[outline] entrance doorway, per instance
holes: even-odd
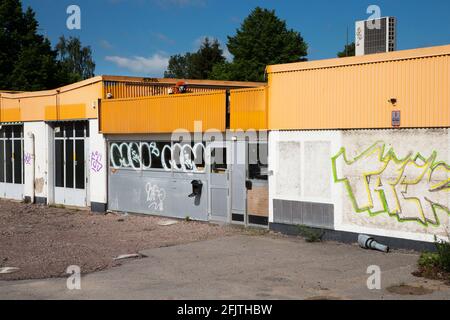
[[[87,158],[87,148],[89,137],[89,123],[86,121],[79,121],[75,122],[69,122],[59,123],[54,127],[55,139],[54,149],[55,165],[55,203],[58,204],[83,207],[87,206],[87,172],[86,168]]]
[[[208,178],[209,190],[209,194],[208,209],[210,220],[225,222],[231,222],[231,204],[230,187],[231,149],[228,142],[212,142],[207,147]]]

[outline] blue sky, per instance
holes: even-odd
[[[37,14],[41,33],[45,35],[55,44],[59,36],[79,36],[84,45],[92,46],[95,61],[97,65],[96,74],[149,76],[158,77],[163,75],[169,55],[198,49],[199,44],[205,36],[218,38],[225,48],[227,35],[234,35],[237,28],[254,7],[259,6],[275,10],[278,16],[287,21],[288,27],[300,31],[309,46],[309,60],[332,58],[343,48],[346,41],[346,30],[349,26],[351,41],[354,36],[354,21],[368,18],[367,7],[372,4],[380,6],[383,16],[391,15],[398,17],[398,50],[429,46],[450,44],[450,0],[385,0],[381,1],[351,0],[340,1],[321,0],[155,0],[22,0],[24,6],[31,6]],[[66,26],[67,15],[66,10],[70,4],[77,4],[81,9],[81,30],[68,30]]]

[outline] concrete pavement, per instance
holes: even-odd
[[[440,282],[421,279],[412,276],[418,257],[418,253],[404,252],[392,252],[388,254],[363,250],[356,246],[334,243],[307,243],[300,239],[267,235],[263,236],[238,235],[212,240],[142,251],[148,258],[128,262],[119,267],[83,276],[81,282],[81,290],[68,291],[66,287],[66,279],[54,279],[31,281],[0,282],[0,299],[7,299],[331,299],[450,299],[450,288]],[[404,284],[431,289],[433,293],[420,296],[407,296],[392,294],[387,291],[388,286]],[[380,266],[382,273],[381,282],[382,290],[369,290],[366,283],[369,276],[366,269],[372,265]]]

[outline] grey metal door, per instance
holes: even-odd
[[[231,141],[232,151],[232,157],[233,161],[231,165],[231,177],[232,175],[231,184],[231,210],[233,217],[233,223],[243,223],[246,219],[246,203],[247,199],[246,192],[246,180],[247,146],[247,141]],[[236,219],[234,218],[236,215]]]
[[[208,206],[209,219],[214,221],[231,222],[231,197],[230,193],[231,177],[230,171],[231,149],[228,142],[213,142],[206,147],[206,156],[208,172],[209,197]]]
[[[55,158],[55,203],[58,204],[83,207],[87,206],[87,189],[86,191],[87,176],[86,171],[88,138],[89,134],[89,122],[81,121],[79,122],[68,122],[55,126],[55,148],[54,152]]]

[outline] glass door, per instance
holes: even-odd
[[[55,156],[55,203],[82,207],[87,206],[87,198],[86,185],[87,181],[86,168],[87,157],[86,146],[89,136],[89,125],[87,121],[82,121],[78,122],[68,122],[55,126],[55,148],[54,152]]]

